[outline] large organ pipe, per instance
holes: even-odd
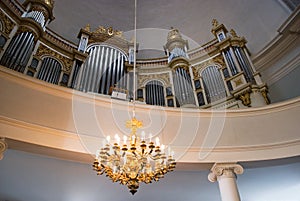
[[[55,79],[55,76],[57,72],[56,65],[58,64],[54,63],[53,66],[48,66],[49,70],[50,68],[50,73],[48,73],[48,76],[47,81],[50,83],[54,83]]]
[[[47,76],[47,80],[46,81],[50,83],[54,83],[55,79],[55,76],[57,72],[55,71],[57,71],[56,67],[56,63],[55,62],[52,66],[48,66],[49,70],[50,68],[49,72]]]
[[[9,68],[11,67],[8,65],[11,58],[12,58],[13,54],[13,53],[18,45],[18,43],[22,40],[23,36],[26,33],[20,33],[20,34],[13,38],[13,40],[9,46],[8,47],[1,61],[1,65],[2,63],[3,65],[8,67]]]
[[[87,65],[88,67],[87,63],[91,61],[90,60],[89,58],[91,55],[88,57],[88,59],[84,64],[82,69],[81,70],[79,78],[81,79],[78,79],[79,83],[79,90],[81,90],[85,91],[86,87],[85,89],[86,82],[81,81],[84,80],[86,80],[85,76],[86,77],[87,75],[86,70],[87,72]]]
[[[93,55],[93,59],[91,59],[93,64],[95,64],[90,67],[90,69],[91,73],[89,73],[91,76],[89,80],[90,80],[88,87],[88,91],[95,92],[96,81],[98,74],[97,75],[98,71],[97,65],[98,67],[99,63],[100,49],[101,48],[97,47],[94,54]]]
[[[59,63],[56,63],[54,77],[53,82],[54,84],[58,84],[60,76],[61,71]]]
[[[98,92],[99,88],[99,84],[98,80],[100,80],[100,76],[101,76],[100,72],[102,64],[101,63],[103,59],[104,58],[101,58],[103,48],[101,47],[97,47],[97,49],[95,57],[96,58],[95,65],[93,67],[94,74],[94,78],[91,84],[92,84],[92,91],[94,92]]]
[[[99,66],[96,66],[97,70],[97,79],[95,83],[96,83],[95,91],[93,92],[98,92],[99,90],[101,77],[103,73],[103,67],[104,51],[105,51],[104,47],[100,47],[102,46],[98,47],[100,50],[100,55],[99,53],[100,59],[100,61]]]
[[[185,69],[181,69],[182,76],[182,80],[184,88],[184,90],[186,95],[185,99],[187,102],[190,97],[189,96],[189,92],[188,79],[187,74]]]
[[[117,65],[116,63],[117,67],[116,82],[116,86],[119,88],[123,88],[122,84],[120,82],[123,80],[119,80],[122,78],[121,65],[120,60],[121,62],[121,56],[120,52],[116,53],[118,54],[116,59]]]
[[[107,84],[106,89],[106,93],[108,93],[111,86],[111,83],[112,69],[113,71],[112,67],[112,63],[113,59],[112,61],[113,55],[113,50],[115,49],[111,49],[110,52],[110,57],[109,57],[110,59],[109,64],[107,69],[108,71]]]
[[[124,65],[125,58],[123,55],[121,61],[121,66],[122,70],[121,73],[122,71],[120,79],[122,79],[122,86],[125,90],[126,89],[128,88],[127,84],[127,80],[125,74],[124,67],[123,69]]]
[[[49,58],[47,59],[51,61],[47,63],[46,64],[44,67],[45,68],[44,79],[42,80],[48,81],[49,79],[49,78],[51,71],[51,67],[54,66],[54,60]]]
[[[106,85],[107,74],[108,72],[107,73],[107,68],[109,56],[109,48],[106,48],[105,65],[104,63],[103,69],[104,67],[103,72],[102,78],[101,89],[101,93],[104,94]]]
[[[45,65],[49,65],[48,64],[49,61],[46,57],[43,61],[37,77],[39,79],[44,80],[45,71],[46,71]]]
[[[156,102],[156,97],[157,93],[156,95],[155,85],[153,84],[150,85],[152,89],[151,88],[152,92],[152,97],[154,105],[158,104]]]
[[[31,41],[30,42],[31,36],[30,38],[31,34],[32,33],[28,33],[22,44],[18,49],[18,51],[16,53],[15,59],[13,67],[16,68],[14,67],[18,66],[21,61],[23,54],[25,54],[27,49],[28,48]]]
[[[115,82],[115,78],[117,73],[118,73],[116,64],[117,60],[117,54],[115,53],[117,53],[114,49],[113,54],[113,61],[112,72],[112,76],[111,80],[112,80],[111,86],[113,87],[113,86]]]
[[[28,43],[26,44],[26,48],[24,50],[20,55],[21,57],[18,63],[19,63],[20,67],[19,67],[18,71],[23,72],[24,72],[26,65],[30,57],[34,47],[34,37],[31,33],[29,40],[28,38]]]
[[[208,75],[211,79],[209,81],[209,92],[211,99],[212,97],[212,102],[215,101],[217,93],[216,94],[217,90],[217,88],[216,90],[217,85],[215,81],[215,76],[213,74],[212,69],[213,71],[212,67],[210,67],[207,69],[207,73]]]
[[[43,67],[46,69],[44,75],[44,79],[42,80],[46,81],[49,81],[51,75],[52,67],[54,66],[55,62],[53,59],[48,58],[48,60],[51,62],[45,63],[47,64]]]
[[[26,65],[31,55],[32,51],[34,47],[34,43],[33,36],[32,37],[30,43],[24,53],[23,56],[20,61],[20,66],[18,70],[20,72],[24,72]]]
[[[175,96],[178,101],[182,100],[180,98],[180,93],[178,79],[177,73],[178,75],[177,69],[174,73],[174,79],[173,80],[174,84]]]
[[[93,67],[93,62],[95,55],[96,55],[94,51],[93,51],[88,61],[88,67],[89,65],[88,69],[86,65],[84,77],[84,79],[87,81],[83,83],[83,88],[85,92],[87,91],[88,93],[89,89],[89,86],[91,82],[91,77],[93,74],[92,75],[91,71]],[[94,47],[93,49],[95,49]]]
[[[163,103],[164,98],[163,94],[164,96],[163,90],[163,86],[159,85],[158,89],[159,99],[159,105],[161,106],[165,105]]]
[[[24,54],[26,54],[26,50],[28,50],[30,42],[31,36],[30,38],[31,34],[29,32],[27,36],[24,41],[24,42],[20,47],[18,50],[18,53],[17,51],[13,67],[14,69],[18,70],[18,68],[17,68],[19,65]]]
[[[183,104],[185,99],[186,93],[183,83],[182,70],[181,68],[178,68],[178,76],[177,74],[178,78],[179,86],[179,91],[180,89],[179,93],[181,96],[181,101]]]
[[[52,60],[48,59],[50,58],[45,58],[42,64],[41,69],[41,73],[40,77],[37,77],[41,79],[41,80],[45,80],[47,79],[47,75],[50,70],[48,67],[50,65],[51,65]]]

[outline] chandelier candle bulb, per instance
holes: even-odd
[[[123,142],[125,146],[127,142],[127,136],[124,135],[123,138]]]
[[[141,140],[144,141],[145,141],[145,132],[143,130],[141,133]]]
[[[161,151],[164,152],[165,147],[166,146],[162,144],[161,147]]]
[[[107,143],[108,145],[110,142],[110,136],[108,136],[106,137]]]
[[[135,146],[136,140],[136,136],[134,135],[132,135],[131,140],[131,144],[134,144]]]
[[[159,137],[156,137],[156,146],[159,147],[160,146],[160,142]]]
[[[119,144],[120,144],[120,138],[117,133],[115,136],[116,143]]]

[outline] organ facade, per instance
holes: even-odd
[[[80,30],[78,36],[78,44],[71,43],[46,27],[54,19],[53,12],[54,1],[50,0],[27,0],[21,5],[11,0],[2,0],[0,14],[0,65],[28,76],[53,84],[89,93],[130,101],[135,93],[138,101],[145,104],[167,107],[212,108],[236,108],[257,107],[269,104],[267,85],[262,80],[251,60],[249,51],[246,46],[246,38],[239,36],[232,28],[229,32],[224,25],[213,19],[211,31],[214,39],[194,49],[189,49],[188,41],[183,38],[179,30],[172,27],[169,32],[162,47],[167,55],[162,58],[136,59],[137,91],[133,92],[133,43],[125,38],[122,32],[109,27],[100,26],[92,31],[89,25]]]

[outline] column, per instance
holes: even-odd
[[[234,163],[215,163],[211,169],[211,173],[209,173],[208,178],[209,181],[213,182],[218,181],[219,185],[219,188],[221,196],[222,201],[240,201],[240,198],[236,182],[236,175],[238,174],[242,174],[243,172],[243,168],[241,165]]]
[[[0,137],[0,160],[4,159],[3,158],[4,152],[6,151],[7,147],[7,142],[6,144],[5,139]]]

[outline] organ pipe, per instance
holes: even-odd
[[[226,97],[226,89],[220,72],[216,66],[210,66],[203,70],[202,75],[203,84],[205,87],[205,92],[207,100],[208,103],[216,101]]]
[[[45,23],[45,18],[42,12],[38,11],[32,11],[28,13],[27,14],[25,17],[30,18],[34,20],[38,23],[43,27]]]
[[[145,87],[146,93],[146,103],[152,105],[166,106],[165,105],[165,99],[164,88],[161,82],[156,80],[155,80],[148,82]]]
[[[124,61],[126,60],[126,56],[120,50],[104,45],[95,45],[88,48],[87,51],[89,53],[89,57],[83,65],[83,69],[82,70],[80,79],[76,80],[76,85],[78,90],[85,91],[89,91],[97,93],[105,94],[109,93],[111,87],[115,86],[121,79],[121,88],[126,86],[125,82],[126,80],[122,77],[125,75],[124,68]]]
[[[173,80],[174,84],[174,88],[176,96],[177,99],[180,105],[191,104],[196,104],[195,101],[194,94],[192,86],[191,79],[188,73],[185,69],[181,68],[177,68],[174,73],[174,78]]]
[[[33,50],[34,42],[34,36],[32,33],[28,32],[24,32],[17,35],[12,41],[9,45],[3,56],[1,60],[1,65],[5,66],[9,68],[17,71],[22,72],[24,71],[27,63]]]
[[[59,62],[52,58],[46,57],[43,61],[37,77],[38,79],[43,80],[50,83],[57,84],[58,84],[60,76],[61,70],[61,65]]]

